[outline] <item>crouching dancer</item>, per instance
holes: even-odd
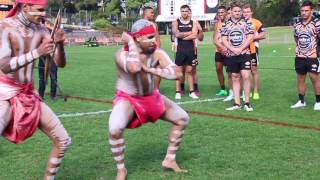
[[[123,136],[124,128],[136,128],[145,123],[150,122],[156,122],[159,118],[169,122],[173,125],[169,133],[169,139],[167,153],[162,163],[163,168],[172,170],[176,172],[186,172],[186,170],[181,169],[176,162],[175,157],[183,136],[184,131],[187,126],[189,118],[188,114],[180,107],[175,103],[159,93],[158,89],[154,89],[154,76],[160,76],[161,78],[175,80],[183,75],[182,74],[164,51],[156,46],[155,34],[155,30],[151,22],[143,19],[135,22],[132,27],[131,33],[124,33],[122,37],[127,46],[117,52],[115,60],[118,72],[118,79],[116,85],[116,92],[113,109],[109,119],[109,142],[111,146],[111,151],[116,162],[118,171],[116,180],[125,179],[127,174],[124,162],[124,156],[125,142]]]
[[[65,153],[71,143],[71,139],[63,126],[57,117],[47,105],[43,102],[34,88],[33,77],[33,72],[35,60],[42,56],[49,55],[54,52],[54,46],[56,46],[54,61],[59,67],[64,67],[66,63],[63,44],[64,40],[64,33],[61,29],[55,33],[53,41],[46,29],[41,23],[44,19],[45,15],[45,9],[48,3],[47,0],[16,0],[13,8],[9,13],[8,17],[0,22],[0,134],[10,141],[17,144],[20,143],[29,137],[39,128],[53,141],[53,148],[49,156],[47,167],[44,177],[45,180],[52,180],[54,179]]]

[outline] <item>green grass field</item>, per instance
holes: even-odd
[[[199,66],[198,70],[201,95],[201,100],[180,105],[190,113],[191,119],[180,150],[177,155],[177,160],[182,167],[186,168],[190,171],[184,174],[162,171],[161,162],[165,155],[167,144],[167,134],[171,124],[160,121],[155,124],[150,124],[134,130],[127,130],[125,134],[126,144],[126,164],[130,180],[169,179],[178,180],[251,179],[274,179],[278,180],[289,179],[320,179],[320,158],[319,154],[320,146],[320,112],[313,111],[313,106],[315,99],[310,81],[308,78],[308,91],[306,95],[307,107],[303,109],[292,110],[288,107],[297,101],[296,78],[294,67],[294,47],[293,40],[287,38],[292,36],[292,30],[288,28],[268,28],[269,40],[261,44],[260,72],[261,82],[261,100],[252,102],[255,111],[249,113],[244,111],[228,112],[223,109],[233,104],[216,100],[214,95],[219,87],[214,66],[214,50],[213,45],[209,44],[212,34],[206,33],[206,43],[200,44],[199,49]],[[56,179],[85,180],[105,180],[114,179],[116,170],[107,141],[107,121],[109,113],[75,117],[61,117],[62,122],[72,138],[73,143],[66,155]],[[119,46],[93,48],[67,47],[68,63],[66,68],[59,70],[59,84],[64,93],[68,95],[108,101],[112,100],[116,75],[113,56]],[[39,131],[31,138],[19,145],[14,145],[0,138],[0,180],[28,180],[41,179],[45,169],[48,154],[51,148],[51,141]],[[60,98],[54,102],[50,100],[46,101],[58,115],[89,112],[106,111],[112,108],[111,104],[91,101],[83,101],[70,97],[66,103]],[[160,91],[173,100],[175,94],[174,81],[167,81],[163,80]],[[163,48],[173,57],[170,51],[169,37],[163,36],[162,41]],[[192,101],[188,96],[184,96],[182,101]],[[273,43],[272,39],[280,40]]]

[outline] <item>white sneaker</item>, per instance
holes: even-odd
[[[223,102],[227,102],[233,100],[234,98],[233,94],[228,96],[224,99],[223,98]]]
[[[320,102],[316,102],[314,105],[314,110],[319,111],[320,111]]]
[[[197,93],[193,92],[189,94],[189,98],[190,97],[193,99],[199,99],[199,97],[195,94]]]
[[[244,110],[248,112],[254,111],[253,110],[253,109],[251,105],[246,105],[245,103],[244,108]]]
[[[295,108],[301,108],[306,106],[306,102],[302,103],[300,100],[295,104],[290,107],[294,109]]]
[[[236,104],[232,105],[234,106],[224,109],[228,111],[239,110],[241,109],[241,106]]]
[[[176,93],[175,98],[175,99],[180,100],[181,98],[181,94],[180,93]]]

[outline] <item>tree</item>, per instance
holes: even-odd
[[[300,1],[298,0],[266,0],[261,3],[261,5],[256,9],[255,13],[255,17],[256,17],[262,21],[265,25],[266,26],[273,26],[288,25],[291,18],[297,16],[299,13],[299,6]]]
[[[110,2],[105,5],[105,14],[109,15],[107,16],[112,15],[119,15],[120,13],[120,1],[118,0],[111,0]]]
[[[75,5],[78,10],[86,10],[91,11],[98,10],[97,1],[98,0],[75,0]]]

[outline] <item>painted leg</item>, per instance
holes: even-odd
[[[57,117],[46,104],[42,103],[41,104],[41,111],[40,124],[40,128],[43,132],[49,136],[49,137],[53,142],[53,147],[48,160],[46,172],[44,176],[44,180],[54,180],[66,152],[71,143],[71,139],[63,126],[60,121]]]

